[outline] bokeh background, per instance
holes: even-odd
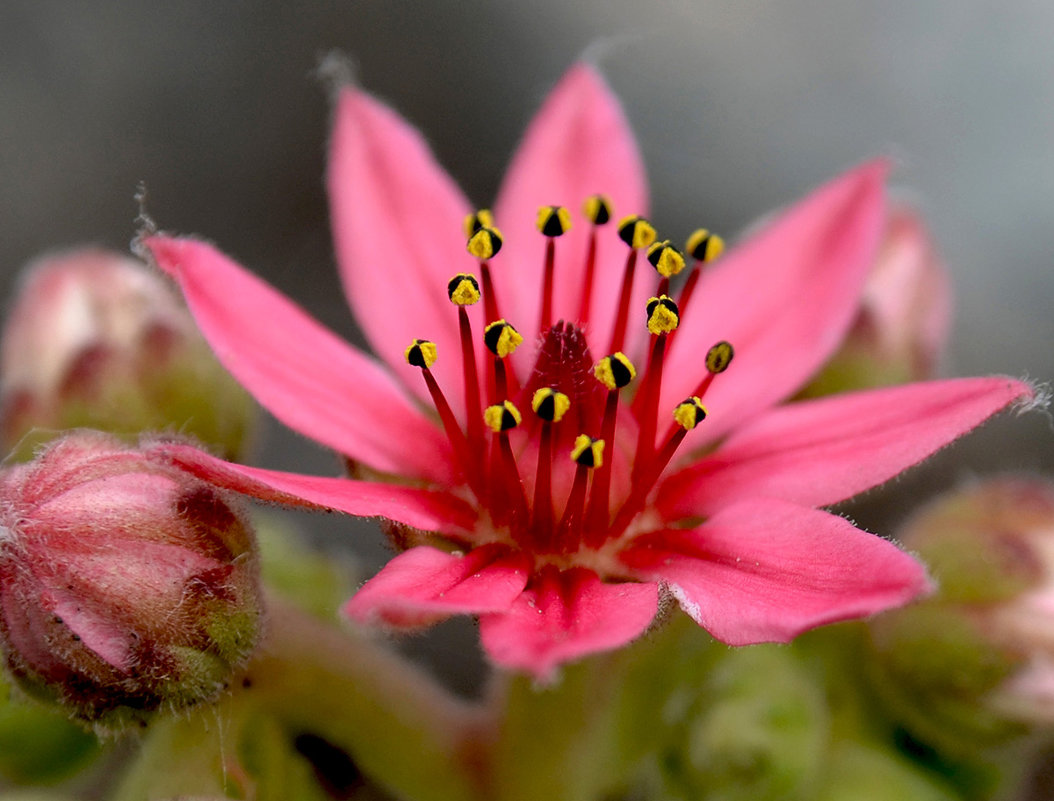
[[[528,2],[369,0],[166,0],[4,0],[0,7],[0,297],[9,297],[19,267],[41,251],[89,241],[125,250],[135,231],[135,185],[145,180],[150,213],[165,230],[204,235],[291,295],[338,332],[356,338],[334,271],[322,181],[329,112],[327,92],[314,69],[326,52],[339,48],[355,62],[361,83],[389,101],[427,132],[438,156],[480,205],[488,203],[525,122],[568,65],[585,54],[598,62],[625,104],[653,179],[654,218],[661,230],[679,238],[701,223],[732,236],[755,219],[862,159],[883,153],[896,159],[895,183],[925,211],[953,277],[957,296],[955,334],[945,369],[949,374],[1005,373],[1045,380],[1054,376],[1054,4],[1040,0],[888,0],[881,2],[698,0],[539,0]],[[921,497],[970,476],[1001,470],[1052,470],[1054,435],[1045,415],[1006,416],[892,486],[847,509],[871,530],[888,531]],[[273,467],[332,473],[334,457],[272,424],[259,460]],[[421,645],[460,688],[468,688],[475,645],[470,626],[455,627]],[[382,559],[379,535],[345,520],[311,518],[300,522],[325,537],[361,543],[367,562]]]

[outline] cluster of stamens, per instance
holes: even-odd
[[[734,354],[730,343],[719,342],[707,352],[704,372],[694,394],[676,406],[660,444],[656,447],[664,356],[691,299],[703,265],[722,254],[723,241],[703,228],[689,236],[685,250],[694,263],[675,301],[669,282],[686,268],[686,255],[667,240],[657,241],[655,229],[643,217],[627,216],[617,225],[617,235],[628,248],[615,321],[606,356],[593,363],[582,327],[563,321],[553,322],[556,240],[571,228],[571,216],[564,206],[542,206],[535,224],[545,239],[544,272],[538,327],[540,338],[536,366],[522,382],[509,358],[525,339],[500,313],[489,262],[500,252],[504,240],[487,209],[466,217],[467,251],[478,260],[479,276],[460,272],[448,281],[447,296],[457,309],[467,418],[462,428],[431,371],[438,355],[434,342],[417,338],[405,351],[408,364],[420,368],[465,483],[488,514],[495,529],[534,554],[570,554],[585,548],[596,550],[624,534],[644,508],[648,497],[688,432],[704,420],[708,413],[701,400],[716,376],[728,368]],[[646,365],[631,402],[631,411],[638,424],[636,447],[620,498],[612,497],[620,398],[637,377],[637,369],[624,352],[636,266],[641,251],[660,277],[657,290],[644,309],[651,339]],[[583,209],[590,226],[579,321],[589,320],[593,280],[597,279],[597,232],[614,218],[610,202],[600,195],[588,198]],[[467,308],[482,300],[486,322],[482,337],[489,357],[480,372]],[[571,483],[566,498],[554,498],[554,487]],[[533,465],[533,492],[520,467]],[[531,408],[527,419],[519,406]]]

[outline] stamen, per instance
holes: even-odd
[[[547,239],[546,245],[542,303],[540,315],[539,331],[544,331],[551,327],[552,321],[553,289],[555,264],[555,238],[563,235],[571,226],[570,214],[566,208],[559,206],[543,206],[539,208],[536,223],[538,229]]]
[[[513,532],[524,531],[522,524],[527,520],[527,501],[507,432],[516,427],[523,421],[519,411],[511,401],[506,400],[501,403],[488,407],[484,413],[484,420],[489,428],[497,434],[496,457],[492,461],[492,474],[495,478],[496,486],[490,505],[491,511],[499,525],[506,522],[505,512],[511,508],[512,513],[510,526]]]
[[[618,236],[630,248],[625,267],[614,331],[608,352],[622,351],[628,320],[630,302],[638,249],[647,247],[655,241],[656,232],[649,222],[637,216],[628,216],[621,221],[618,228]]]
[[[584,516],[583,511],[589,470],[600,467],[603,463],[604,440],[593,438],[581,433],[576,439],[570,457],[577,465],[574,481],[563,514],[557,527],[557,543],[561,552],[569,551],[580,542]]]
[[[723,239],[719,236],[710,232],[706,229],[700,228],[693,232],[688,238],[686,242],[685,250],[694,260],[693,268],[682,290],[679,301],[682,311],[686,309],[689,301],[693,294],[701,273],[703,264],[711,262],[721,255],[725,246]]]
[[[470,238],[478,231],[482,228],[494,228],[494,221],[493,216],[490,210],[485,208],[469,214],[464,219],[464,231],[466,238]]]
[[[608,534],[611,538],[621,534],[637,514],[644,508],[645,502],[652,489],[672,459],[685,436],[707,417],[708,412],[698,397],[693,396],[683,401],[674,409],[673,416],[676,426],[667,438],[663,446],[648,467],[647,471],[642,471],[639,477],[634,479],[631,491],[624,504],[617,514]]]
[[[625,355],[619,352],[600,360],[594,367],[594,376],[609,390],[601,428],[601,439],[606,442],[613,442],[619,401],[619,390],[629,384],[636,377],[636,369]],[[614,459],[608,459],[594,474],[586,518],[587,545],[598,546],[605,540],[609,519],[609,500],[611,479]]]
[[[534,394],[532,400],[532,410],[544,421],[551,423],[559,422],[564,416],[570,407],[570,401],[567,395],[551,388],[540,388]]]
[[[472,458],[468,442],[458,423],[450,406],[430,369],[438,357],[437,348],[433,342],[416,338],[404,353],[408,364],[420,368],[448,439],[453,449],[460,468],[470,486],[480,500],[484,499],[477,461]]]
[[[637,480],[653,456],[657,423],[657,412],[661,391],[664,357],[669,334],[677,329],[679,321],[678,305],[666,295],[649,299],[647,306],[647,327],[650,333],[655,336],[642,383],[636,402],[637,417],[640,423],[638,435],[637,453],[632,474],[633,482]]]
[[[540,439],[534,499],[532,527],[538,543],[545,547],[551,547],[553,527],[552,464],[552,425],[563,418],[570,406],[570,401],[567,395],[549,388],[541,388],[536,391],[532,399],[532,409],[543,421]]]
[[[703,228],[694,231],[687,239],[685,247],[686,252],[699,263],[707,263],[714,260],[723,253],[725,245],[722,238]]]
[[[450,279],[447,286],[449,299],[457,306],[473,305],[479,301],[481,296],[478,283],[475,277],[470,274],[460,273]]]
[[[501,403],[490,406],[484,411],[484,420],[487,426],[495,433],[501,433],[515,428],[522,423],[522,415],[511,401],[506,400]]]
[[[503,360],[514,352],[523,342],[523,338],[515,328],[504,319],[500,319],[487,325],[484,332],[484,344],[496,358],[492,360],[493,374],[493,383],[491,397],[497,399],[511,396],[505,365]]]
[[[588,435],[582,434],[576,438],[570,457],[576,464],[590,468],[600,467],[603,463],[603,452],[606,444],[602,439],[589,437]]]
[[[483,289],[484,310],[486,319],[495,320],[500,317],[497,301],[490,272],[489,259],[493,258],[501,249],[504,240],[499,230],[490,225],[486,226],[481,225],[470,234],[467,245],[467,250],[479,260]],[[466,222],[466,228],[469,228],[469,219],[477,219],[485,214],[487,219],[491,219],[489,211],[482,210],[474,215],[470,215]]]
[[[614,391],[626,386],[636,377],[636,371],[631,361],[622,352],[616,352],[610,356],[604,357],[594,366],[594,376],[609,390]]]
[[[650,298],[647,304],[647,329],[654,335],[658,335],[670,333],[678,327],[680,315],[678,305],[667,294],[662,296]]]
[[[405,351],[405,358],[409,365],[425,369],[430,369],[437,359],[437,349],[434,343],[430,341],[421,339],[414,339],[412,343]]]
[[[728,369],[734,357],[734,348],[728,341],[720,341],[711,347],[708,351],[705,358],[706,374],[700,381],[695,390],[693,396],[701,399],[706,393],[716,376]],[[667,434],[667,438],[674,433],[672,425]]]
[[[654,242],[647,250],[647,257],[649,261],[661,277],[657,295],[665,295],[668,291],[670,278],[680,273],[685,268],[685,261],[682,253],[672,246],[668,239],[661,242]]]
[[[482,458],[483,452],[483,441],[482,437],[480,388],[470,323],[467,313],[466,306],[476,304],[480,299],[479,285],[474,276],[462,273],[454,276],[448,283],[448,297],[458,307],[459,319],[459,328],[462,354],[465,398],[467,413],[467,434],[471,450]]]
[[[589,320],[593,284],[595,272],[597,247],[596,240],[596,228],[608,223],[612,217],[612,208],[610,200],[604,195],[594,195],[586,199],[583,208],[584,216],[591,222],[590,234],[587,253],[585,274],[579,308],[579,321],[584,322]]]
[[[697,386],[694,394],[702,398],[717,375],[728,369],[734,357],[734,348],[728,341],[719,341],[708,350],[704,361],[707,373]]]

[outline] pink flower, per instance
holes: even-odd
[[[668,287],[637,255],[653,233],[645,221],[603,224],[608,201],[621,215],[647,213],[644,167],[619,105],[593,67],[579,64],[557,86],[530,127],[508,171],[493,211],[502,239],[486,214],[477,214],[434,159],[420,135],[388,107],[352,86],[338,97],[328,179],[338,260],[348,300],[378,359],[349,346],[209,244],[154,235],[144,242],[158,264],[179,282],[204,333],[228,368],[280,421],[347,456],[357,478],[319,478],[234,465],[174,444],[163,454],[218,484],[263,498],[386,518],[403,551],[367,583],[345,609],[352,619],[412,627],[458,613],[479,615],[483,647],[497,664],[548,677],[560,663],[627,643],[645,632],[668,596],[719,639],[734,645],[790,639],[808,628],[901,605],[930,588],[924,568],[908,554],[819,507],[839,502],[894,476],[1032,390],[1009,378],[979,378],[917,384],[781,406],[833,353],[852,320],[885,227],[884,163],[867,163],[825,185],[712,265],[697,264],[690,304],[681,293],[649,304]],[[609,389],[593,373],[615,386],[628,372],[617,352],[627,355],[639,374],[627,390]],[[679,253],[656,246],[648,254],[668,273],[677,267]],[[518,339],[499,325],[484,339],[484,326],[501,318],[516,326],[526,344],[508,356]],[[599,191],[609,200],[589,200],[584,221],[548,204],[577,208]],[[623,298],[624,277],[637,272]]]

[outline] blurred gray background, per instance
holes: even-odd
[[[595,55],[625,103],[653,179],[654,217],[661,230],[682,235],[700,223],[730,234],[856,162],[884,153],[898,160],[895,179],[925,209],[957,291],[955,335],[946,371],[953,374],[1006,373],[1045,380],[1054,377],[1054,149],[1054,2],[1014,0],[1000,4],[954,0],[747,2],[743,0],[520,2],[368,0],[267,2],[192,0],[3,0],[0,10],[0,294],[7,298],[17,269],[41,250],[91,241],[126,250],[134,229],[136,183],[147,182],[150,214],[167,230],[205,235],[290,294],[341,334],[356,337],[334,273],[322,180],[329,111],[326,91],[312,73],[321,55],[338,48],[357,62],[360,81],[426,131],[439,157],[477,204],[489,202],[521,130],[551,85],[586,50]],[[1003,418],[924,468],[850,509],[858,521],[876,531],[893,524],[920,495],[971,475],[1003,469],[1052,470],[1054,436],[1044,415]],[[332,472],[333,458],[287,432],[273,430],[260,457],[273,467]],[[350,530],[348,521],[322,521],[329,530]]]

